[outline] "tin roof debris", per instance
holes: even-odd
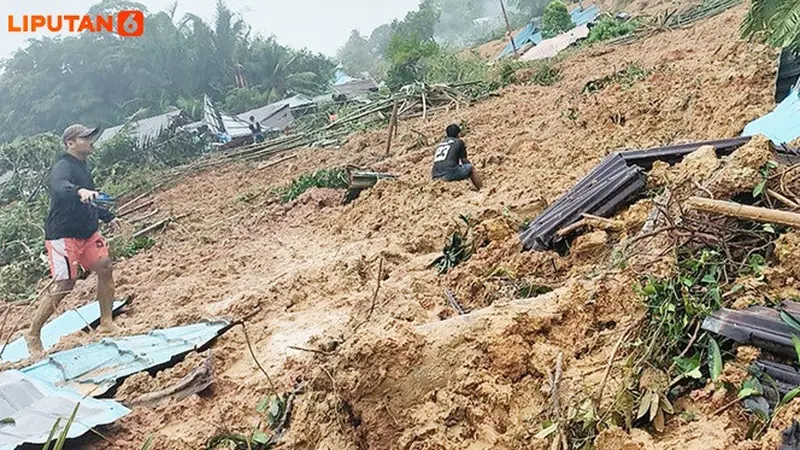
[[[23,444],[45,444],[56,421],[61,418],[60,425],[56,435],[61,432],[75,408],[76,404],[80,403],[74,421],[67,433],[67,438],[75,438],[98,426],[108,424],[128,414],[131,411],[115,401],[86,398],[67,389],[60,389],[48,383],[33,378],[18,371],[13,370],[0,373],[0,417],[13,419],[0,424],[0,450],[12,450]]]
[[[130,133],[137,139],[138,145],[143,147],[152,143],[159,135],[163,131],[169,128],[183,117],[183,112],[180,110],[176,110],[167,113],[134,121],[130,125]],[[124,125],[119,125],[104,130],[96,141],[97,146],[111,139],[124,129]]]
[[[549,39],[544,39],[525,53],[520,59],[528,61],[550,58],[555,56],[578,41],[589,36],[589,31],[588,24],[582,24],[566,32]]]
[[[800,82],[797,82],[785,99],[778,104],[773,111],[747,124],[744,129],[743,136],[752,136],[758,134],[762,134],[769,138],[776,145],[787,144],[800,137]]]
[[[342,200],[342,204],[348,204],[357,198],[358,198],[362,190],[368,189],[377,184],[379,180],[397,178],[397,176],[388,173],[384,173],[356,170],[352,167],[348,167],[348,189]]]
[[[535,24],[531,22],[526,25],[521,31],[514,36],[514,43],[518,51],[525,48],[530,45],[538,45],[543,42],[543,37],[540,30],[537,30]],[[580,6],[570,11],[570,16],[573,23],[578,27],[594,22],[601,13],[600,9],[595,5],[591,5],[583,10]],[[510,41],[502,52],[495,59],[501,59],[508,56],[515,51]]]
[[[764,360],[761,359],[754,362],[754,366],[761,372],[769,376],[774,383],[777,390],[781,396],[786,394],[800,385],[800,371],[792,366],[783,364],[777,362]]]
[[[42,329],[41,336],[43,346],[46,351],[56,345],[62,337],[92,327],[96,327],[99,323],[100,316],[99,303],[96,301],[76,309],[69,310],[46,324]],[[8,363],[18,362],[30,357],[26,342],[22,336],[9,344],[0,356],[0,361]],[[116,313],[127,303],[127,299],[114,302],[113,309]]]
[[[796,354],[791,338],[800,332],[787,324],[785,320],[800,320],[800,303],[785,300],[780,306],[780,310],[759,306],[754,306],[741,311],[724,308],[714,312],[706,317],[702,325],[703,329],[728,338],[740,343],[753,345],[779,356],[794,359]]]
[[[146,370],[155,369],[182,357],[186,354],[201,348],[229,329],[232,325],[228,320],[204,321],[191,325],[152,331],[143,335],[106,339],[99,342],[57,353],[22,370],[25,374],[58,386],[64,386],[82,394],[96,396],[102,395],[127,376]]]
[[[361,96],[371,92],[376,92],[379,90],[379,86],[376,81],[371,78],[365,79],[355,79],[345,83],[333,86],[332,90],[336,93],[344,95],[349,98]]]
[[[663,161],[673,164],[681,161],[683,157],[706,145],[713,146],[719,156],[730,154],[750,140],[750,135],[737,138],[696,142],[612,153],[568,191],[540,214],[520,235],[525,250],[549,250],[568,236],[558,236],[558,231],[579,221],[585,214],[606,217],[628,203],[647,184],[643,171],[651,169],[654,161]]]
[[[618,152],[608,156],[570,190],[539,215],[520,235],[525,250],[548,250],[564,238],[556,235],[559,230],[580,220],[584,213],[600,216],[613,213],[616,209],[623,205],[635,194],[646,186],[646,179],[643,171],[637,166],[630,167]]]

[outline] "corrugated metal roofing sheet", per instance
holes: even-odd
[[[754,365],[769,376],[774,381],[778,391],[783,396],[800,385],[800,370],[791,366],[775,362],[763,360],[756,360]]]
[[[378,91],[380,86],[372,79],[365,79],[363,80],[355,80],[342,84],[333,86],[332,90],[340,94],[346,95],[348,97],[361,95],[366,93]]]
[[[629,167],[617,152],[608,156],[575,186],[539,215],[520,236],[525,249],[546,250],[561,240],[555,235],[558,230],[579,220],[584,213],[599,215],[604,215],[612,213],[634,194],[645,187],[646,181],[643,171],[637,167]]]
[[[540,31],[537,31],[534,23],[528,23],[514,38],[514,44],[518,50],[529,44],[539,45],[543,41],[543,37]],[[601,13],[600,9],[596,5],[592,5],[584,9],[577,7],[570,12],[570,16],[572,21],[577,27],[588,24],[594,21]],[[514,51],[510,41],[504,49],[495,59],[500,59],[512,54]]]
[[[181,116],[182,112],[178,110],[136,121],[131,124],[131,132],[137,139],[139,145],[143,146],[147,144],[157,137],[164,130],[169,128],[175,119]],[[123,125],[119,125],[111,128],[105,129],[97,139],[95,144],[99,145],[111,139],[122,130]]]
[[[743,136],[753,136],[758,134],[762,134],[769,138],[775,145],[779,145],[790,142],[800,137],[800,83],[798,83],[784,100],[776,106],[774,110],[766,115],[747,124],[744,129]]]
[[[103,394],[127,376],[165,364],[178,357],[202,347],[232,326],[229,321],[205,321],[192,325],[153,331],[148,334],[110,339],[104,339],[100,342],[57,353],[21,371],[26,374],[58,386],[66,386],[80,393],[97,396]]]
[[[56,345],[62,337],[77,332],[90,326],[96,326],[100,318],[99,302],[95,301],[77,309],[69,310],[49,322],[42,328],[41,337],[43,346],[46,351]],[[23,360],[30,356],[25,339],[20,337],[8,345],[0,357],[0,361],[11,363]],[[127,303],[127,300],[115,301],[113,307],[114,312],[118,310]]]
[[[788,358],[796,358],[796,353],[791,339],[797,332],[780,318],[780,312],[774,309],[758,306],[754,306],[742,311],[727,309],[721,309],[707,316],[702,325],[703,329],[729,338],[741,343],[747,343]],[[800,319],[800,303],[785,301],[781,306],[782,310]]]
[[[718,156],[728,155],[748,142],[751,138],[751,136],[719,140],[703,141],[637,150],[624,151],[620,153],[623,159],[629,164],[634,164],[647,170],[650,169],[655,161],[663,161],[672,164],[679,162],[687,155],[699,149],[700,147],[709,145],[714,147]]]
[[[582,24],[565,33],[563,33],[550,39],[544,39],[524,54],[520,59],[528,61],[544,59],[553,57],[576,42],[589,36],[589,29],[587,24]]]
[[[14,419],[14,423],[0,424],[0,450],[12,450],[23,444],[46,444],[49,433],[57,420],[61,418],[60,425],[56,437],[60,433],[75,408],[76,404],[80,403],[75,419],[67,434],[67,438],[75,438],[98,426],[108,424],[128,414],[130,410],[117,402],[83,397],[66,389],[59,389],[47,383],[28,376],[18,371],[8,371],[0,373],[0,417]]]

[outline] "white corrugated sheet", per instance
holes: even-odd
[[[156,138],[163,130],[170,127],[174,119],[180,116],[182,112],[179,110],[139,120],[132,123],[130,128],[132,134],[137,138],[139,146],[143,146],[149,141]],[[122,129],[124,125],[120,125],[111,128],[105,129],[95,142],[98,146],[109,140],[119,133]]]
[[[544,59],[553,57],[576,42],[589,36],[589,29],[587,24],[583,24],[578,26],[567,32],[558,35],[552,38],[543,40],[525,53],[520,59],[528,61]]]

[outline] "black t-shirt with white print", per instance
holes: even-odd
[[[433,178],[441,177],[451,170],[459,166],[461,161],[467,159],[466,145],[460,138],[446,138],[437,145],[434,152],[434,163],[432,173]]]

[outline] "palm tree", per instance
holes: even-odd
[[[768,44],[777,47],[788,47],[794,50],[800,50],[800,0],[752,0],[751,7],[742,24],[741,30],[744,36],[749,37],[756,35],[762,35]]]

